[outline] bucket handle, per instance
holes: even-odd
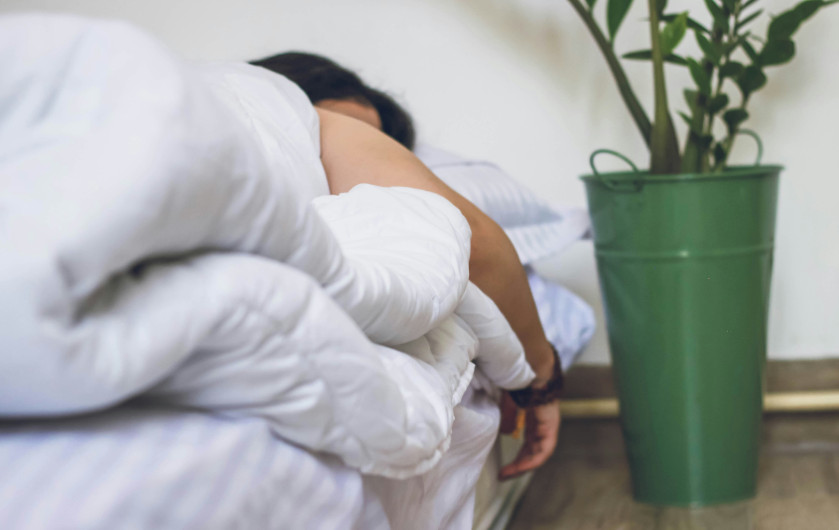
[[[757,158],[753,166],[759,166],[762,160],[763,156],[763,145],[762,141],[757,133],[752,130],[748,129],[740,129],[734,134],[742,134],[750,137],[754,139],[757,146]]]
[[[608,154],[619,158],[628,164],[636,174],[640,173],[636,165],[627,157],[616,151],[608,149],[598,149],[592,153],[589,160],[593,175],[596,179],[609,189],[615,192],[626,193],[640,192],[644,185],[638,180],[632,180],[633,187],[629,188],[620,186],[614,181],[608,179],[599,173],[596,167],[595,162],[596,157],[601,154]]]

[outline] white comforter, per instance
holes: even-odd
[[[319,154],[317,117],[305,96],[286,79],[247,65],[196,66],[183,63],[148,36],[124,24],[67,17],[17,15],[0,20],[0,417],[27,417],[66,415],[107,408],[139,394],[157,402],[267,420],[275,434],[312,450],[329,452],[363,472],[395,478],[414,476],[433,467],[449,445],[455,406],[469,383],[475,363],[498,387],[524,386],[533,377],[514,334],[493,303],[468,281],[469,227],[458,211],[441,197],[416,190],[360,186],[341,196],[328,196]]]

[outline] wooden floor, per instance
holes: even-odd
[[[510,525],[511,530],[540,529],[583,530],[839,530],[839,414],[812,414],[807,415],[767,416],[764,421],[758,494],[754,501],[699,509],[657,508],[632,502],[628,470],[622,447],[621,433],[616,420],[564,422],[559,447],[549,463],[537,472]]]

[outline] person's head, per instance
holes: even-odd
[[[322,56],[300,52],[287,52],[251,62],[251,64],[265,68],[286,77],[299,86],[314,104],[320,107],[354,117],[377,127],[409,149],[413,149],[415,141],[415,132],[411,116],[390,96],[365,84],[357,74]]]

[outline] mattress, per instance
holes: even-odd
[[[427,474],[401,481],[363,475],[345,466],[334,456],[315,454],[275,437],[266,421],[255,418],[232,419],[184,409],[162,408],[136,402],[97,414],[52,420],[3,422],[0,426],[0,529],[172,529],[393,528],[469,528],[472,524],[475,484],[497,433],[498,413],[493,401],[474,384],[467,392],[457,412],[452,446],[440,463]]]
[[[532,477],[532,472],[504,482],[498,480],[498,473],[503,464],[513,461],[524,442],[520,439],[502,435],[497,440],[483,468],[476,487],[474,518],[472,530],[502,530],[506,528],[514,513],[516,506],[526,490]]]
[[[4,424],[0,430],[0,465],[5,479],[0,484],[0,527],[9,529],[70,528],[295,528],[317,515],[323,527],[342,527],[349,518],[357,521],[359,528],[385,528],[382,508],[373,500],[365,499],[360,475],[343,466],[335,458],[315,455],[273,437],[265,422],[255,419],[231,420],[191,411],[126,406],[103,413],[70,419]]]

